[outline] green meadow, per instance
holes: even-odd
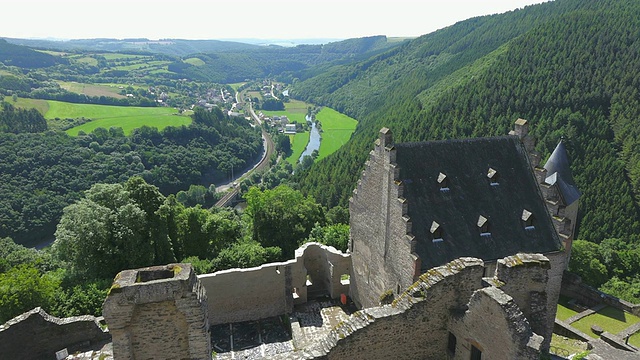
[[[318,160],[323,158],[331,154],[336,151],[349,140],[357,125],[357,121],[344,114],[338,112],[325,106],[321,111],[316,114],[316,120],[320,122],[322,129]]]
[[[68,91],[80,94],[84,94],[88,96],[103,96],[117,98],[124,98],[125,96],[121,95],[119,87],[115,85],[97,84],[92,84],[73,82],[57,81],[60,86],[64,89]]]
[[[201,66],[205,65],[205,63],[202,59],[194,57],[193,58],[189,58],[182,61],[184,62],[195,66]]]
[[[23,98],[18,97],[17,102],[13,101],[12,97],[8,96],[3,100],[10,103],[16,107],[26,109],[34,108],[44,116],[49,109],[49,102],[46,100]]]
[[[307,109],[309,105],[303,101],[295,100],[291,100],[291,101],[284,103],[286,109],[282,111],[271,111],[259,110],[267,116],[271,117],[276,116],[281,116],[285,115],[293,122],[300,123],[304,123],[306,120]]]
[[[113,106],[86,104],[77,104],[55,101],[48,101],[49,105],[49,109],[44,116],[49,119],[56,118],[74,118],[83,117],[93,119],[92,121],[65,131],[70,135],[75,136],[81,131],[88,133],[99,127],[108,129],[111,127],[121,127],[127,135],[134,129],[144,126],[157,127],[155,128],[162,129],[168,126],[177,126],[191,124],[191,118],[183,115],[179,115],[177,110],[173,108],[161,107],[135,107]]]
[[[309,141],[310,137],[309,131],[301,133],[297,133],[294,135],[288,135],[290,139],[291,143],[291,147],[292,151],[291,156],[287,157],[285,160],[293,165],[295,165],[298,160],[305,149]]]
[[[287,116],[290,121],[298,123],[302,123],[306,122],[307,109],[310,105],[302,101],[296,100],[292,100],[285,103],[285,110],[281,111],[271,111],[259,110],[259,112],[263,112],[265,116],[273,117],[274,116]],[[289,135],[291,143],[292,152],[290,156],[286,157],[285,160],[292,164],[296,164],[300,156],[305,149],[309,141],[310,135],[308,131],[303,133],[298,133],[294,135]]]
[[[571,324],[575,328],[594,338],[599,338],[596,334],[591,331],[591,325],[598,325],[603,329],[613,334],[616,334],[628,327],[640,321],[639,317],[633,315],[618,309],[609,306],[591,315],[589,315]],[[637,342],[637,338],[633,340]]]

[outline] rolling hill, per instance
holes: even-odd
[[[546,156],[563,136],[570,151],[575,179],[582,193],[578,238],[597,242],[610,238],[636,239],[639,229],[638,196],[640,189],[640,136],[637,123],[640,113],[639,81],[640,77],[640,27],[637,20],[640,4],[634,1],[595,1],[557,0],[498,15],[473,18],[416,39],[366,60],[351,64],[335,66],[321,74],[296,83],[290,93],[295,97],[334,108],[358,120],[358,126],[350,142],[334,154],[315,165],[308,172],[296,174],[301,189],[327,205],[346,204],[379,129],[384,126],[391,128],[398,142],[500,135],[506,134],[518,117],[529,120],[539,141],[537,149]]]

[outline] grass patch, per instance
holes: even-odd
[[[316,115],[316,119],[321,123],[322,131],[321,135],[322,139],[320,144],[318,160],[323,158],[331,154],[336,151],[350,139],[351,135],[355,130],[357,124],[356,120],[334,110],[330,108],[325,107]]]
[[[196,66],[201,66],[205,65],[205,63],[202,59],[194,57],[193,58],[189,58],[184,60],[182,60],[186,63]]]
[[[233,89],[237,92],[240,87],[245,84],[247,83],[245,82],[241,82],[237,83],[227,84]]]
[[[594,314],[585,317],[570,325],[594,338],[598,338],[598,336],[590,330],[591,325],[596,324],[609,333],[616,334],[628,327],[636,323],[640,322],[640,318],[631,314],[625,312],[621,310],[608,306]]]
[[[78,61],[78,62],[87,64],[93,66],[98,66],[98,60],[92,57],[82,57],[75,60]]]
[[[75,118],[82,117],[94,119],[92,121],[65,131],[70,135],[75,136],[81,131],[88,133],[99,127],[108,129],[111,127],[121,127],[127,135],[134,129],[145,125],[162,129],[168,126],[177,126],[191,124],[191,118],[187,116],[179,115],[176,109],[164,107],[137,107],[115,106],[84,104],[77,104],[55,101],[49,101],[49,110],[44,117],[51,119],[54,118]]]
[[[4,101],[8,102],[14,106],[18,108],[29,109],[34,108],[44,116],[48,112],[49,108],[49,104],[47,100],[36,99],[24,98],[18,98],[17,102],[13,102],[12,96],[8,96],[4,98]]]
[[[120,99],[125,97],[118,92],[121,90],[118,86],[111,85],[97,84],[92,84],[73,82],[57,81],[62,88],[68,91],[80,94],[84,94],[88,96],[102,96],[115,98]]]
[[[552,336],[551,344],[552,348],[560,349],[562,353],[556,355],[564,356],[568,356],[572,354],[580,353],[586,351],[588,344],[585,342],[565,337],[554,333]]]
[[[556,318],[564,321],[573,316],[577,314],[578,314],[578,312],[573,310],[569,307],[568,302],[571,299],[561,296],[560,297],[557,307],[557,311]]]
[[[634,334],[629,338],[629,344],[634,345],[632,346],[640,347],[640,332],[638,332]]]
[[[128,54],[110,53],[101,53],[97,55],[103,56],[106,60],[114,60],[125,59],[129,60],[136,59],[141,59],[145,57],[147,56],[145,56]]]
[[[303,133],[297,133],[294,135],[289,135],[291,143],[292,153],[289,157],[285,158],[285,160],[293,165],[296,164],[300,156],[304,151],[309,141],[310,137],[310,133],[308,131]]]
[[[43,50],[33,49],[36,51],[47,54],[55,56],[59,56],[61,57],[67,55],[67,53],[63,52],[47,50]]]
[[[261,110],[265,115],[270,117],[277,116],[287,116],[292,122],[301,123],[306,122],[307,109],[310,105],[302,101],[292,100],[292,101],[285,103],[285,110],[281,111],[269,111]]]

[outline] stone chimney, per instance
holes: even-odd
[[[540,161],[540,155],[535,151],[536,139],[531,135],[529,135],[529,125],[527,120],[519,118],[515,121],[514,130],[509,131],[509,135],[516,136],[519,138],[525,147],[532,167],[535,169],[539,165]]]

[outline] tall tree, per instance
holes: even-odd
[[[292,257],[296,248],[306,239],[316,223],[324,223],[324,213],[322,207],[311,197],[304,197],[301,192],[284,185],[280,185],[272,190],[266,190],[262,191],[256,187],[252,187],[245,196],[247,203],[246,214],[250,217],[253,227],[253,239],[265,247],[277,246],[281,248],[283,258],[287,259]]]

